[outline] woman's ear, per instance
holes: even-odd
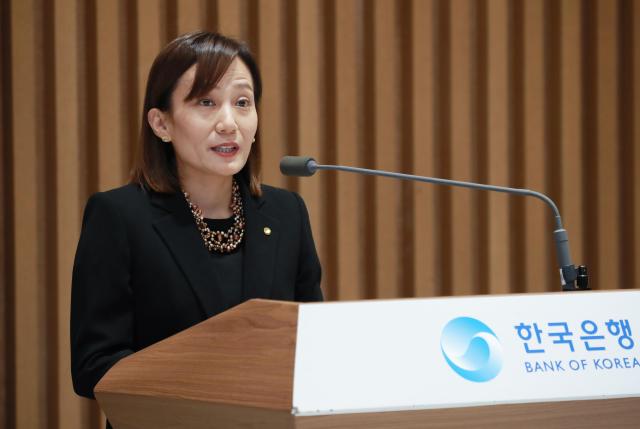
[[[152,129],[156,135],[164,142],[169,142],[172,140],[170,132],[170,128],[168,123],[168,119],[166,113],[157,108],[153,108],[148,111],[147,118],[149,124]]]

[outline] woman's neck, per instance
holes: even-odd
[[[191,201],[201,209],[204,218],[223,219],[228,218],[233,214],[230,208],[232,189],[232,177],[217,177],[197,178],[181,177],[181,183],[182,189],[188,193]]]

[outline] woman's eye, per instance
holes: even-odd
[[[249,107],[251,102],[250,101],[250,100],[246,98],[242,98],[237,101],[237,105],[240,107]]]
[[[203,106],[208,107],[214,106],[214,102],[210,99],[202,99],[199,101],[199,105]]]

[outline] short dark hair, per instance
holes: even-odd
[[[132,182],[161,193],[172,193],[180,191],[175,153],[172,145],[163,142],[153,131],[147,119],[148,113],[154,107],[166,112],[171,110],[171,97],[179,79],[192,65],[197,64],[193,87],[185,100],[190,100],[205,94],[213,89],[236,57],[240,58],[248,68],[252,76],[255,102],[259,102],[262,91],[262,83],[258,67],[246,43],[216,33],[199,31],[182,35],[171,42],[160,52],[154,61],[148,76],[142,115],[140,140],[135,163],[131,178]],[[248,183],[251,194],[255,196],[261,196],[260,161],[260,150],[258,138],[252,146],[247,162],[239,174]]]

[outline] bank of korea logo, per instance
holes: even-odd
[[[441,350],[449,366],[458,374],[468,380],[475,382],[484,382],[493,379],[500,371],[502,367],[502,348],[495,333],[486,325],[477,319],[466,317],[460,317],[451,320],[444,328],[441,337]]]

